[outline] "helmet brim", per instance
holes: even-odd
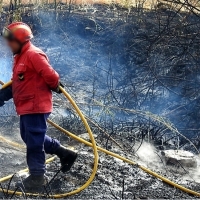
[[[13,36],[12,32],[8,29],[9,28],[4,27],[1,33],[1,36],[5,38],[5,39],[12,40],[14,39]]]

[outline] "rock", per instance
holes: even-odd
[[[181,164],[182,166],[189,167],[197,167],[197,161],[194,154],[188,151],[182,150],[165,150],[161,152],[161,154],[164,158],[166,162],[166,164]]]
[[[88,141],[90,141],[90,138],[88,133],[84,133],[82,134],[81,134],[78,136]],[[98,136],[94,134],[93,135],[95,139],[96,137]]]

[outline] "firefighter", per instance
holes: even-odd
[[[52,138],[46,135],[47,128],[46,121],[52,111],[52,91],[60,93],[59,87],[60,85],[58,73],[52,68],[45,53],[40,49],[34,46],[31,42],[33,35],[31,29],[27,24],[20,22],[15,22],[4,28],[1,34],[5,39],[6,43],[13,53],[14,57],[12,80],[12,86],[0,90],[0,106],[3,106],[5,102],[12,98],[13,98],[17,113],[20,117],[20,129],[21,137],[27,148],[27,163],[30,175],[25,179],[23,181],[23,185],[26,191],[46,185],[45,170],[45,154],[55,154],[60,158],[61,166],[61,171],[64,173],[70,170],[77,157],[77,154],[61,145],[58,140]]]

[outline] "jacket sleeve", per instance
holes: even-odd
[[[55,89],[59,84],[59,75],[52,67],[49,63],[48,59],[46,55],[42,53],[39,53],[35,52],[37,53],[32,53],[31,56],[30,60],[31,60],[33,66],[37,73],[41,75],[45,81],[48,86],[52,89]]]

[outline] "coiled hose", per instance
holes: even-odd
[[[119,159],[125,162],[133,165],[141,169],[145,172],[161,180],[166,183],[183,191],[190,194],[200,197],[200,193],[187,188],[180,185],[158,174],[143,166],[139,165],[135,162],[130,160],[115,153],[109,151],[103,148],[96,146],[96,143],[91,131],[91,130],[85,118],[80,110],[69,94],[61,87],[60,88],[60,89],[67,99],[68,99],[79,115],[85,126],[90,136],[91,142],[91,143],[85,140],[66,130],[50,120],[47,122],[62,132],[66,134],[72,138],[84,144],[93,148],[94,154],[94,166],[93,171],[90,177],[86,183],[81,187],[73,191],[68,193],[60,194],[50,195],[50,198],[61,198],[76,194],[80,192],[89,186],[93,180],[97,171],[98,163],[98,155],[97,150],[106,153],[106,154]],[[8,180],[13,176],[11,175],[5,177],[0,179],[0,183],[4,181]],[[9,190],[8,189],[8,193],[11,194],[15,193],[17,195],[22,195],[22,192],[17,192]],[[2,88],[6,88],[13,83],[10,81],[2,86]],[[53,157],[49,159],[45,162],[50,162],[54,160],[55,157]],[[35,194],[27,193],[27,195],[36,196],[39,194]],[[21,170],[20,172],[28,171],[28,169],[24,169],[26,170]],[[13,144],[13,142],[9,142],[6,138],[7,143]],[[3,189],[0,189],[0,191],[4,192],[3,191]]]
[[[85,126],[85,127],[88,132],[91,142],[94,154],[94,165],[92,173],[90,177],[84,185],[79,188],[75,190],[64,194],[50,195],[51,198],[62,198],[68,196],[70,196],[76,194],[80,192],[89,186],[95,177],[98,167],[98,153],[96,143],[91,130],[84,116],[76,104],[69,94],[60,86],[60,89],[65,96],[70,102],[80,117]],[[2,86],[2,89],[7,87],[11,85],[12,83],[12,81],[10,81]],[[8,176],[6,177],[8,178],[2,178],[0,181],[1,182],[12,177]],[[17,192],[14,194],[18,195],[22,195],[22,192]],[[37,196],[39,195],[37,194],[29,194],[29,193],[26,195]],[[53,161],[54,157],[48,160],[46,161],[48,162]],[[8,191],[9,194],[13,194],[15,192],[13,191]],[[24,170],[27,171],[27,169]]]

